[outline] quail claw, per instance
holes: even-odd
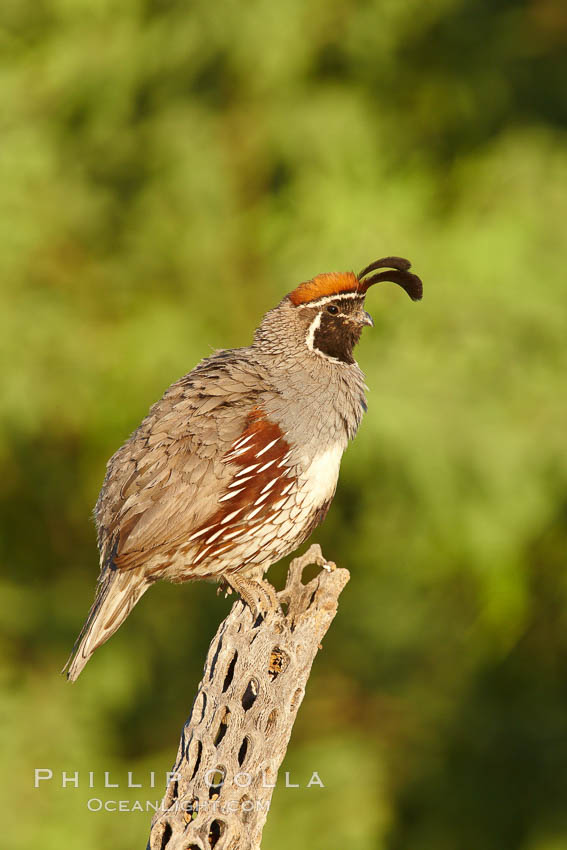
[[[217,587],[216,594],[218,596],[224,592],[224,598],[227,598],[233,592],[231,587],[226,580],[222,579]]]

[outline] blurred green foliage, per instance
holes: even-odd
[[[567,215],[567,12],[561,0],[338,0],[332,3],[148,0],[4,0],[0,8],[0,249],[2,392],[0,413],[2,761],[3,839],[10,848],[144,847],[150,814],[90,813],[87,799],[159,798],[215,627],[229,606],[209,585],[155,587],[72,688],[58,674],[91,602],[98,565],[91,513],[107,460],[166,387],[213,348],[246,344],[263,313],[299,282],[321,271],[357,269],[381,254],[409,255],[425,284],[425,300],[414,306],[392,285],[371,292],[367,303],[377,325],[360,343],[358,357],[370,384],[369,412],[345,460],[335,505],[314,539],[353,574],[302,705],[284,768],[301,789],[277,788],[263,841],[266,848],[352,847],[427,850],[561,850],[567,849],[567,393],[567,291],[563,264]],[[82,787],[61,789],[61,770],[80,771]],[[54,769],[54,781],[33,789],[35,767]],[[120,779],[121,789],[100,789],[104,769]],[[127,770],[144,779],[142,792],[125,789]],[[304,786],[317,769],[326,788]],[[88,770],[97,774],[95,791],[86,788]],[[269,574],[281,582],[283,565]]]

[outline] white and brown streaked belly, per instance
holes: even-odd
[[[250,416],[248,428],[226,455],[226,461],[238,468],[220,499],[215,513],[175,552],[173,559],[178,567],[180,560],[186,564],[183,581],[197,578],[214,579],[229,571],[248,572],[266,568],[298,547],[324,518],[335,492],[341,459],[346,443],[339,442],[310,456],[299,452],[284,439],[278,426],[259,411]]]

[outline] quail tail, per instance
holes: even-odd
[[[150,584],[143,579],[135,581],[130,573],[120,573],[108,571],[99,584],[96,597],[85,623],[74,645],[70,656],[62,671],[71,682],[76,680],[96,649],[113,635],[148,588]]]

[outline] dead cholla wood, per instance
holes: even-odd
[[[286,613],[275,612],[254,623],[250,609],[239,600],[219,628],[209,650],[202,681],[189,719],[182,734],[176,762],[172,771],[175,777],[168,786],[161,811],[153,818],[147,850],[255,850],[260,847],[261,835],[279,768],[286,752],[292,729],[316,653],[337,611],[338,598],[350,577],[347,570],[335,568],[324,560],[319,546],[312,546],[306,554],[291,563],[285,588],[277,595]],[[327,567],[305,586],[301,580],[303,568],[312,563]]]

